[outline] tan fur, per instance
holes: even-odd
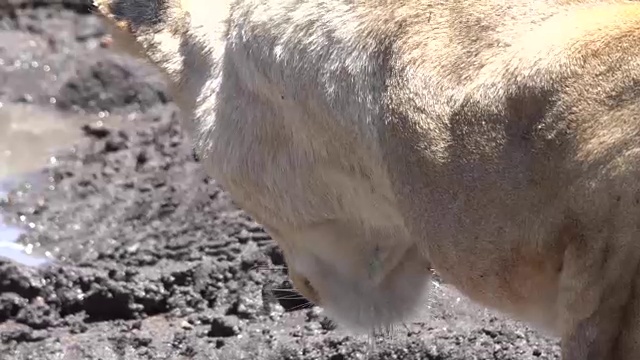
[[[146,57],[166,73],[185,116],[185,124],[208,169],[244,209],[262,222],[284,251],[294,284],[303,294],[332,313],[336,319],[355,328],[387,325],[409,316],[423,301],[431,267],[472,299],[562,335],[564,359],[640,359],[640,99],[640,4],[627,1],[507,0],[95,0],[100,12],[107,17],[129,52]]]

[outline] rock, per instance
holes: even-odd
[[[225,316],[223,317],[216,317],[212,319],[208,336],[213,337],[230,337],[238,335],[241,333],[239,321],[236,317],[230,316]]]

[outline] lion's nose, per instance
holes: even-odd
[[[296,290],[308,300],[316,305],[321,305],[320,297],[318,293],[309,280],[305,277],[295,272],[290,271],[289,275],[294,286]]]

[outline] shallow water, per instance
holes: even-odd
[[[39,266],[47,263],[52,260],[44,256],[38,256],[33,254],[33,245],[23,245],[17,242],[25,231],[19,227],[10,225],[6,223],[0,213],[0,257],[6,258],[19,263],[31,266]],[[0,182],[0,201],[6,200],[9,190],[2,187],[3,182]]]
[[[34,105],[22,104],[0,104],[0,182],[13,176],[34,172],[55,161],[54,153],[58,150],[64,150],[82,136],[81,124],[89,122],[86,117],[73,116]]]
[[[34,266],[39,266],[47,263],[51,261],[49,258],[32,255],[32,246],[28,245],[27,246],[17,243],[17,241],[24,232],[22,229],[7,225],[3,221],[2,217],[0,217],[0,257],[11,259],[11,260],[25,265]]]
[[[0,215],[0,257],[7,258],[18,263],[30,266],[40,266],[48,263],[53,260],[50,255],[48,256],[37,254],[32,245],[23,245],[18,242],[19,238],[27,231],[19,227],[11,225],[4,221],[1,213]],[[24,180],[17,176],[8,176],[0,180],[0,202],[7,200],[10,189]]]
[[[37,181],[40,170],[49,165],[55,164],[56,160],[55,154],[61,151],[70,150],[70,146],[80,140],[83,135],[81,125],[101,121],[116,124],[121,119],[111,118],[107,119],[97,116],[85,116],[73,115],[34,105],[24,104],[0,104],[0,201],[6,201],[9,192],[25,181]],[[37,254],[37,250],[30,244],[24,245],[19,243],[20,236],[28,230],[8,224],[3,220],[0,213],[0,257],[8,258],[19,263],[35,266],[39,266],[52,261],[50,254]]]

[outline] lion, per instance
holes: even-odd
[[[120,50],[153,63],[165,76],[183,116],[183,124],[206,168],[239,205],[263,225],[283,251],[294,287],[338,322],[354,330],[387,326],[411,317],[427,297],[432,269],[472,300],[550,332],[561,339],[563,360],[632,359],[640,358],[640,42],[640,3],[617,0],[473,0],[95,0],[95,10],[104,17]]]

